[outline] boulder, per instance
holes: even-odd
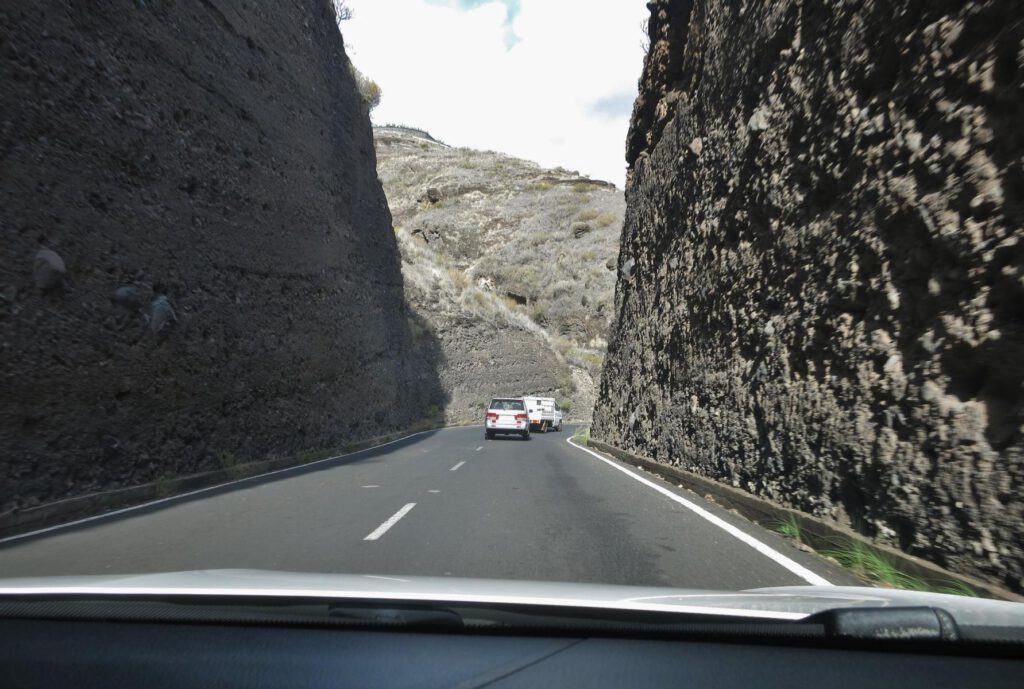
[[[66,266],[60,255],[48,248],[42,248],[37,253],[34,260],[33,275],[34,284],[39,290],[48,291],[61,285],[66,273]]]

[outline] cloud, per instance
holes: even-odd
[[[430,4],[449,7],[456,7],[463,10],[477,8],[497,1],[504,5],[506,9],[505,29],[503,38],[506,49],[509,49],[521,40],[515,34],[512,24],[520,9],[520,0],[425,0]]]
[[[610,118],[630,117],[636,93],[623,93],[615,94],[601,98],[593,102],[591,106],[590,111],[594,114]]]
[[[624,148],[630,110],[642,64],[640,25],[648,13],[642,0],[601,3],[598,11],[590,0],[348,0],[355,17],[342,25],[347,48],[356,66],[382,87],[382,103],[374,112],[375,123],[395,122],[421,127],[453,145],[500,151],[539,162],[548,167],[562,166],[622,185],[625,176]]]

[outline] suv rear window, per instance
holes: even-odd
[[[524,403],[522,400],[510,399],[495,399],[490,402],[489,409],[496,410],[512,411],[515,410],[524,410]]]

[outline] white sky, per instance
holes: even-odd
[[[417,127],[452,145],[498,151],[538,162],[546,167],[560,166],[623,186],[625,173],[624,151],[629,118],[643,61],[641,24],[648,14],[643,0],[347,0],[354,17],[340,26],[353,64],[382,88],[382,101],[373,113],[374,124],[394,123]]]

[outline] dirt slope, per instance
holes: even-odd
[[[572,419],[589,420],[595,387],[593,382],[602,361],[612,310],[615,258],[624,205],[622,192],[609,183],[588,179],[568,170],[540,168],[537,164],[492,152],[449,147],[419,130],[399,127],[375,127],[378,167],[394,218],[395,230],[402,252],[407,298],[430,331],[440,339],[445,361],[440,376],[452,400],[446,412],[451,420],[477,419],[479,404],[492,395],[546,393],[570,404]]]

